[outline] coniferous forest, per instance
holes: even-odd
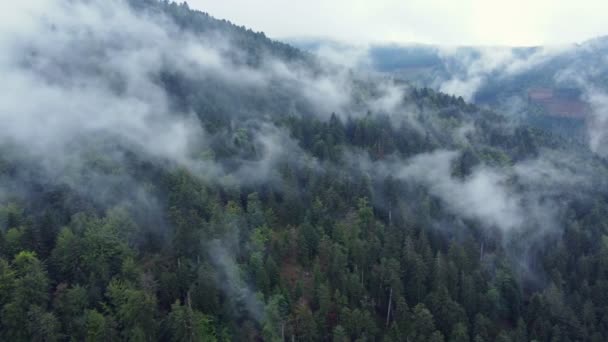
[[[578,139],[514,121],[502,113],[468,103],[462,99],[381,75],[337,65],[256,32],[177,3],[152,0],[108,1],[56,0],[53,7],[28,12],[28,26],[16,19],[9,33],[0,35],[0,73],[0,246],[0,341],[493,341],[606,341],[608,337],[608,162]]]

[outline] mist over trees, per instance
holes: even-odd
[[[608,36],[590,39],[579,44],[567,44],[529,47],[489,46],[451,46],[412,44],[375,44],[354,46],[321,39],[293,40],[295,45],[342,64],[375,71],[419,87],[426,87],[455,96],[461,96],[464,100],[505,114],[513,120],[561,135],[566,138],[589,144],[594,152],[605,155],[606,123],[606,99],[608,92],[608,74],[606,56],[608,49]]]
[[[0,25],[0,123],[0,340],[13,341],[498,341],[603,341],[608,339],[608,233],[607,217],[608,163],[593,146],[523,124],[457,97],[334,63],[178,3],[152,0],[45,0],[33,5],[14,5],[13,19]]]

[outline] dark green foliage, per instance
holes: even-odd
[[[234,340],[299,341],[499,341],[608,340],[608,228],[607,191],[601,184],[589,194],[560,193],[566,222],[563,234],[549,234],[545,245],[530,237],[530,246],[520,243],[530,236],[523,234],[512,239],[475,220],[458,217],[426,187],[391,174],[381,177],[351,156],[362,155],[373,161],[396,161],[440,148],[463,151],[452,165],[452,178],[465,181],[480,166],[508,169],[514,163],[538,156],[544,149],[579,155],[585,166],[607,175],[605,163],[543,131],[506,123],[503,117],[425,88],[404,91],[403,100],[419,111],[418,127],[380,113],[301,115],[290,113],[279,97],[233,96],[236,108],[265,102],[271,114],[265,123],[283,129],[296,146],[270,169],[268,180],[210,178],[141,154],[127,144],[117,148],[130,157],[115,161],[111,152],[90,147],[98,173],[135,183],[154,205],[142,206],[122,181],[103,189],[106,201],[40,177],[17,176],[15,170],[38,170],[40,165],[24,163],[18,158],[0,154],[0,182],[22,190],[0,198],[0,341],[230,341]],[[229,111],[216,110],[212,88],[189,84],[186,77],[169,73],[158,77],[174,102],[195,112],[214,140],[200,152],[202,160],[220,163],[227,171],[264,157],[255,139],[260,123],[243,122]],[[244,54],[230,57],[252,66],[260,64],[264,52],[291,61],[314,64],[309,57],[295,49],[181,5],[150,0],[130,0],[139,10],[164,11],[181,29],[193,33],[217,30],[229,31]],[[469,124],[477,133],[465,139],[456,137],[455,130]],[[515,188],[523,191],[527,185],[509,177]],[[527,246],[524,263],[516,252]],[[373,85],[361,84],[362,91],[373,92]]]

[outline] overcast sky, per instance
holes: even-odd
[[[279,39],[305,37],[329,38],[353,43],[390,42],[406,43],[411,42],[451,45],[525,45],[558,44],[583,41],[596,36],[608,34],[608,0],[295,0],[188,0],[190,7],[202,10],[216,17],[227,19],[239,25],[244,25],[257,31],[264,31],[268,36]]]

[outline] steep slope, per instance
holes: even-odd
[[[27,10],[15,10],[16,19],[0,37],[1,60],[0,159],[0,340],[37,340],[355,340],[436,341],[447,340],[602,340],[606,337],[608,229],[606,224],[607,164],[584,144],[575,144],[543,130],[514,123],[500,115],[427,88],[420,89],[376,75],[332,65],[316,57],[182,5],[149,0],[113,1],[48,0]]]

